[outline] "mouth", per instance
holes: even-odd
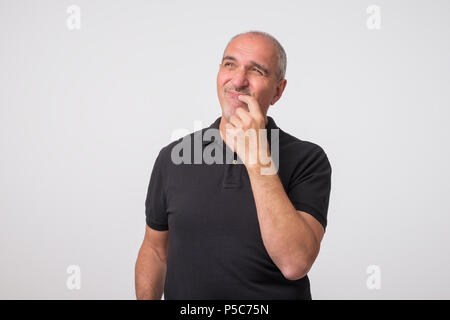
[[[233,90],[227,90],[226,93],[226,95],[234,99],[238,100],[238,97],[241,95],[250,95],[245,93],[235,91]]]

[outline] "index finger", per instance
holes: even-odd
[[[257,101],[253,96],[247,95],[240,95],[239,94],[238,99],[248,104],[249,112],[253,115],[259,116],[262,117],[262,112],[258,102]]]

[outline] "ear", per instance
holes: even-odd
[[[287,84],[287,80],[285,79],[281,79],[278,84],[276,90],[274,97],[272,98],[271,105],[273,105],[280,99]]]

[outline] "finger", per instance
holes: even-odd
[[[244,109],[242,107],[238,107],[235,112],[235,114],[239,116],[243,124],[244,124],[248,126],[250,125],[252,121],[252,117],[249,112],[248,112]]]
[[[227,131],[226,132],[233,130],[235,127],[235,126],[228,122],[228,123],[225,124],[225,127]]]
[[[250,113],[251,114],[259,118],[262,118],[263,116],[261,109],[258,102],[257,101],[253,96],[245,95],[239,95],[238,98],[240,100],[246,103],[247,103]]]
[[[230,117],[229,122],[233,125],[238,128],[242,128],[243,127],[243,123],[239,116],[235,114]]]
[[[236,133],[237,129],[234,125],[233,125],[229,123],[228,122],[225,126],[225,132],[227,136],[235,136],[237,132]]]

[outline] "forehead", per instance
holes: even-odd
[[[275,45],[268,39],[264,37],[256,35],[243,35],[238,37],[231,41],[224,52],[224,56],[232,56],[239,60],[243,62],[252,61],[271,67],[275,66],[277,58],[277,51]]]

